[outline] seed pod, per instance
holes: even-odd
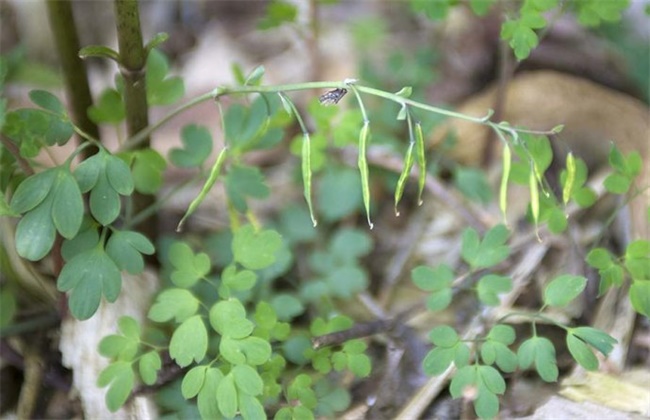
[[[566,178],[563,189],[563,203],[566,205],[570,199],[571,193],[575,183],[576,169],[576,164],[574,155],[570,152],[569,152],[566,159]]]
[[[425,184],[426,178],[426,162],[425,155],[424,142],[422,128],[420,122],[415,123],[415,133],[417,154],[417,158],[419,170],[418,189],[418,206],[423,204],[422,196]]]
[[[370,203],[369,180],[369,173],[366,152],[367,154],[367,145],[370,134],[369,129],[369,122],[365,121],[360,133],[359,142],[359,146],[358,165],[360,173],[362,188],[362,193],[364,205],[366,212],[368,224],[371,230],[373,228],[373,224],[370,219]]]
[[[506,216],[507,204],[507,194],[508,182],[511,166],[511,150],[509,145],[505,143],[502,156],[503,160],[502,165],[502,175],[500,185],[499,202],[499,206],[504,218],[505,223],[507,224]]]
[[[227,147],[224,147],[218,156],[211,170],[209,177],[198,195],[190,204],[186,212],[177,226],[176,231],[178,232],[182,230],[182,226],[187,218],[192,214],[205,198],[210,190],[212,188],[219,176],[224,162],[227,155]]]
[[[398,204],[402,197],[405,186],[410,174],[414,161],[413,154],[415,142],[411,142],[408,148],[405,156],[404,165],[403,169],[398,180],[397,185],[395,191],[395,212],[396,216],[399,216],[399,213],[397,209]]]
[[[539,240],[537,229],[539,218],[539,204],[539,192],[536,174],[535,165],[536,164],[532,163],[531,168],[529,175],[529,185],[531,200],[531,212],[535,226],[536,232]]]
[[[312,222],[314,227],[317,225],[317,220],[315,219],[311,196],[312,183],[311,158],[311,143],[309,135],[306,131],[303,136],[302,153],[301,152],[302,164],[302,173],[304,192],[304,196],[307,202]]]

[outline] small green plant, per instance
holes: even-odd
[[[516,353],[510,348],[517,338],[514,328],[505,323],[509,315],[496,320],[486,331],[474,335],[462,336],[452,327],[445,325],[439,326],[430,331],[429,337],[434,346],[423,361],[423,369],[430,375],[441,375],[453,363],[457,369],[450,384],[450,391],[453,399],[466,395],[473,401],[476,413],[481,419],[497,416],[499,408],[498,396],[505,392],[506,384],[502,373],[513,373],[517,368],[524,369],[534,368],[545,382],[555,382],[558,377],[555,347],[549,339],[538,335],[536,324],[540,320],[554,325],[566,331],[566,342],[570,353],[577,362],[586,369],[594,370],[599,367],[592,348],[606,356],[610,353],[616,340],[600,330],[589,327],[571,327],[556,321],[544,312],[549,308],[558,308],[566,306],[583,292],[587,282],[585,277],[563,274],[553,279],[544,288],[542,305],[537,312],[522,315],[530,318],[531,336],[520,343]],[[500,305],[499,296],[511,292],[513,285],[513,278],[492,272],[498,264],[509,258],[511,251],[506,243],[509,233],[503,225],[498,225],[487,231],[482,240],[476,231],[470,228],[463,232],[461,254],[470,271],[460,276],[448,266],[443,264],[436,267],[419,266],[412,271],[412,280],[421,289],[432,293],[427,300],[427,307],[433,311],[443,310],[451,304],[455,289],[471,290],[481,304],[488,307]],[[470,279],[454,287],[457,278]]]
[[[469,5],[473,12],[479,16],[485,15],[495,8],[502,7],[506,9],[506,17],[501,27],[501,39],[508,42],[518,60],[526,59],[534,48],[538,46],[540,33],[550,26],[551,22],[563,13],[570,12],[575,13],[580,24],[586,27],[596,27],[607,22],[620,22],[622,12],[629,7],[629,0],[613,0],[609,1],[583,0],[564,2],[557,0],[523,0],[519,2],[507,2],[496,0],[470,0]],[[409,0],[411,7],[414,11],[422,13],[434,20],[441,20],[447,17],[450,10],[463,3],[456,0],[442,0],[433,2],[425,0]]]

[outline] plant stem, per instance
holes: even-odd
[[[178,107],[156,123],[131,136],[121,147],[121,151],[129,150],[145,142],[149,135],[177,115],[201,103],[211,99],[218,99],[224,96],[242,94],[265,93],[276,93],[317,89],[334,89],[339,88],[350,89],[352,84],[344,82],[337,82],[321,81],[282,85],[262,86],[230,86],[219,87],[209,92],[205,93]],[[372,88],[354,84],[354,89],[360,92],[384,98],[400,104],[406,104],[412,107],[454,118],[461,119],[490,127],[495,130],[501,130],[535,134],[551,134],[553,130],[547,131],[533,131],[510,127],[505,128],[489,120],[491,112],[483,117],[473,117],[452,111],[411,100],[395,94]]]
[[[124,80],[124,97],[126,113],[126,123],[128,136],[132,137],[148,127],[148,106],[147,102],[145,72],[147,54],[144,48],[140,24],[137,0],[115,0],[114,4],[115,10],[121,74]],[[155,197],[135,193],[132,197],[134,212],[136,214],[152,205]],[[156,216],[152,215],[140,229],[143,233],[154,241],[157,233],[157,223]],[[149,146],[148,133],[139,143],[140,148],[145,148]]]
[[[92,98],[85,64],[78,55],[80,44],[70,0],[48,0],[46,4],[50,24],[62,70],[65,87],[71,111],[72,119],[76,125],[95,139],[99,139],[99,130],[96,124],[90,120],[87,114],[87,110],[92,104]],[[88,156],[89,149],[83,155]]]
[[[119,149],[119,151],[127,151],[142,145],[143,143],[148,142],[149,136],[156,130],[168,122],[174,117],[191,108],[199,104],[215,97],[215,90],[201,95],[191,100],[175,109],[154,124],[145,128],[133,135],[130,134],[128,139],[123,143]]]
[[[309,82],[304,83],[268,86],[250,86],[220,87],[215,90],[215,97],[225,96],[231,94],[266,93],[295,91],[313,89],[320,89],[350,88],[351,83],[339,82]],[[487,123],[489,115],[486,117],[473,117],[445,109],[424,104],[398,95],[373,88],[354,84],[354,88],[360,92],[380,97],[402,104],[406,104],[413,107],[438,114],[483,124]]]

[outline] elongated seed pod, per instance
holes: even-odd
[[[227,147],[224,147],[219,154],[212,168],[208,178],[197,197],[191,202],[186,212],[177,226],[176,231],[180,232],[185,221],[196,209],[206,197],[208,193],[218,179],[224,162],[227,155]]]
[[[405,156],[404,165],[403,169],[398,180],[397,185],[395,191],[395,212],[396,216],[399,216],[399,211],[398,213],[397,207],[403,195],[403,192],[413,166],[414,160],[413,154],[414,150],[415,143],[411,142],[408,148]]]
[[[420,122],[416,122],[415,127],[415,134],[417,154],[417,158],[419,170],[418,189],[418,205],[422,205],[423,202],[422,197],[426,179],[426,164],[424,144],[422,128]]]
[[[499,206],[503,216],[506,226],[507,224],[506,216],[507,204],[507,200],[508,182],[511,166],[512,159],[510,146],[506,143],[503,150],[502,155],[503,162],[502,163],[502,175],[500,184],[499,199]]]
[[[317,221],[314,214],[312,202],[312,181],[311,158],[311,143],[309,135],[306,131],[303,135],[302,154],[301,152],[302,166],[301,164],[304,192],[304,196],[306,200],[312,222],[314,227],[317,226]]]
[[[538,226],[540,205],[539,200],[539,192],[535,166],[533,162],[530,169],[529,178],[529,185],[531,201],[531,211],[536,231]]]
[[[361,180],[363,201],[366,213],[368,224],[371,230],[373,226],[370,217],[370,202],[369,179],[369,173],[367,159],[367,145],[370,133],[369,130],[369,122],[365,121],[360,133],[359,140],[359,145],[358,164]]]
[[[568,152],[566,159],[566,178],[563,189],[563,203],[566,205],[570,199],[571,193],[575,183],[576,169],[576,165],[575,158],[572,152]]]

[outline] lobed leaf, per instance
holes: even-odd
[[[162,362],[159,354],[155,351],[151,351],[144,354],[140,360],[139,365],[139,372],[143,382],[147,385],[153,385],[157,382],[158,372],[162,366]]]
[[[99,124],[105,123],[117,125],[125,119],[126,112],[124,103],[121,95],[117,90],[110,88],[106,88],[101,94],[97,102],[89,107],[87,112],[88,116],[94,123]]]
[[[208,336],[206,327],[200,315],[194,315],[183,322],[174,332],[170,341],[169,350],[170,357],[181,367],[185,367],[189,365],[193,362],[199,363],[206,356],[208,345]]]
[[[232,243],[232,249],[234,260],[250,270],[257,270],[265,268],[273,264],[276,259],[276,254],[282,244],[282,240],[279,234],[273,230],[264,230],[257,232],[252,225],[247,225],[240,228],[235,232]]]
[[[64,106],[58,98],[50,92],[42,90],[31,90],[29,93],[30,100],[35,104],[39,106],[44,109],[48,110],[55,114],[58,114],[63,116],[67,114]]]
[[[52,221],[57,230],[65,239],[70,239],[76,236],[80,228],[83,219],[84,207],[80,189],[76,181],[72,175],[68,170],[59,170],[56,182],[53,186],[52,197]]]
[[[242,392],[238,393],[238,404],[241,415],[243,419],[260,419],[266,417],[265,409],[259,400],[255,397]]]
[[[569,351],[575,360],[584,368],[591,371],[597,370],[598,366],[598,361],[593,353],[584,342],[569,332],[566,337],[567,346]]]
[[[574,335],[588,344],[592,346],[606,356],[613,350],[613,346],[617,343],[617,340],[602,331],[592,327],[578,327],[569,329],[569,333]]]
[[[13,211],[17,213],[24,213],[33,209],[37,206],[42,203],[51,191],[58,172],[56,168],[52,168],[30,176],[20,183],[12,197],[10,202],[10,206]]]
[[[559,307],[566,306],[582,292],[586,286],[587,280],[585,277],[566,274],[557,277],[545,286],[543,298],[545,305]]]
[[[118,319],[118,328],[121,333],[130,340],[139,341],[141,332],[140,327],[136,320],[129,316],[123,316]]]
[[[363,203],[362,190],[359,188],[360,180],[359,172],[349,168],[338,166],[339,167],[329,168],[320,179],[317,192],[318,196],[317,204],[318,202],[319,211],[327,221],[337,221],[342,219],[355,213],[362,208]]]
[[[423,358],[422,366],[425,373],[432,376],[439,375],[445,371],[452,362],[454,358],[455,352],[453,348],[441,347],[436,347],[428,352],[424,359]]]
[[[141,273],[144,269],[144,260],[141,254],[152,255],[155,251],[153,244],[143,235],[137,232],[131,231],[120,231],[114,230],[107,242],[106,247],[106,252],[119,268],[133,274]]]
[[[555,349],[552,343],[546,338],[534,336],[530,338],[522,343],[518,350],[517,355],[521,368],[526,369],[535,363],[535,368],[542,379],[547,382],[556,382],[558,375],[558,369],[556,363]]]
[[[225,179],[225,185],[229,200],[235,209],[243,213],[248,210],[247,197],[262,199],[267,198],[270,192],[263,175],[259,168],[255,167],[240,165],[233,165],[228,172]]]
[[[264,383],[258,372],[253,367],[243,364],[233,367],[232,372],[234,379],[234,381],[239,391],[248,395],[255,396],[262,394]]]
[[[131,168],[133,177],[134,189],[143,194],[156,194],[160,189],[163,182],[163,174],[167,165],[167,161],[156,151],[152,149],[143,149],[130,152],[132,156],[132,164]]]
[[[464,390],[468,387],[472,386],[476,383],[477,379],[477,372],[475,366],[468,365],[463,367],[459,369],[453,377],[450,384],[449,388],[452,398],[458,398],[462,396]]]
[[[427,291],[438,291],[446,289],[450,287],[454,278],[454,274],[451,268],[446,264],[441,264],[433,268],[425,266],[419,266],[411,271],[411,277],[415,285],[421,289]]]
[[[171,279],[178,287],[188,288],[192,286],[202,278],[203,278],[210,272],[210,261],[208,255],[204,253],[194,254],[190,247],[185,242],[176,242],[169,248],[169,259],[175,269],[172,273]]]
[[[18,223],[15,234],[16,250],[19,256],[31,261],[37,261],[43,258],[49,253],[53,246],[56,234],[56,228],[51,219],[51,213],[52,201],[51,196],[39,205],[39,206],[25,214]]]
[[[500,304],[500,300],[498,295],[510,292],[512,290],[513,284],[511,277],[492,274],[489,274],[482,277],[477,284],[477,291],[479,300],[486,305],[492,306],[496,306]]]
[[[165,322],[174,318],[176,322],[182,322],[196,313],[199,307],[200,302],[191,292],[185,289],[178,288],[164,289],[157,297],[155,302],[151,307],[148,314],[148,318],[156,322]]]
[[[189,168],[201,166],[209,156],[212,151],[213,142],[210,133],[206,127],[194,124],[190,124],[183,127],[181,131],[181,140],[183,144],[183,148],[173,148],[169,153],[169,159],[175,165],[182,168]]]
[[[650,318],[650,281],[637,280],[639,281],[634,281],[629,291],[629,297],[633,307],[637,312],[649,318]]]
[[[147,102],[149,106],[153,106],[170,105],[178,101],[184,95],[184,85],[183,80],[179,77],[168,77],[168,73],[169,67],[167,59],[161,52],[156,49],[151,49],[148,54],[146,68],[146,86]]]
[[[429,339],[437,346],[448,348],[448,347],[452,347],[458,343],[460,339],[458,335],[454,329],[446,325],[442,325],[435,328],[429,333]]]
[[[135,376],[130,362],[117,361],[111,364],[102,371],[98,378],[98,386],[103,387],[110,385],[105,397],[106,404],[109,411],[114,412],[118,410],[127,400],[134,386],[135,380]]]
[[[200,365],[194,367],[187,372],[183,378],[181,385],[181,391],[182,395],[185,399],[189,399],[197,396],[202,389],[204,385],[206,378],[206,374],[209,369],[207,365]]]
[[[197,404],[201,417],[207,419],[218,419],[223,417],[223,415],[218,408],[217,399],[217,389],[224,376],[222,372],[217,368],[207,368],[205,375],[205,379],[203,385],[198,394],[197,400]]]
[[[231,373],[225,376],[218,384],[216,394],[219,411],[227,418],[232,418],[236,415],[238,406],[237,390],[235,386],[233,374]]]
[[[254,326],[246,317],[246,310],[239,300],[231,299],[233,300],[220,301],[213,305],[210,311],[209,316],[210,324],[219,334],[236,339],[240,339],[249,336],[253,330]]]

